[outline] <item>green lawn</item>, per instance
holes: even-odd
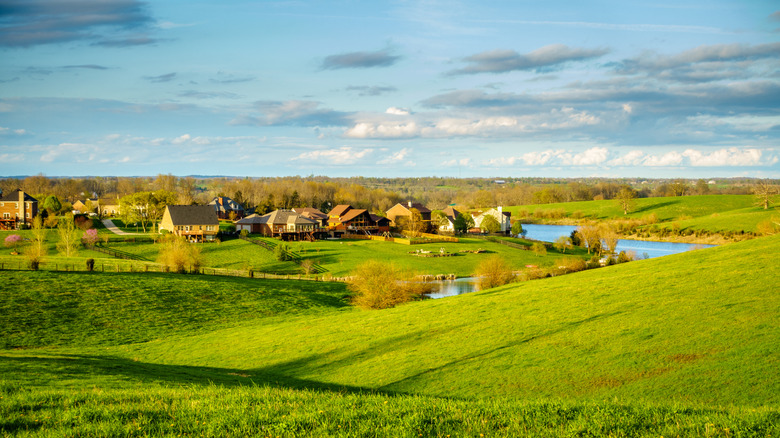
[[[537,436],[773,436],[780,432],[780,298],[777,291],[779,235],[729,245],[503,287],[445,299],[421,301],[382,311],[360,311],[343,305],[344,288],[339,284],[282,282],[158,274],[110,274],[2,273],[0,334],[7,348],[0,351],[0,431],[13,434],[32,429],[32,435],[107,435],[154,435],[201,434],[208,436],[253,434],[358,436],[395,430],[398,436],[522,435],[530,430]]]

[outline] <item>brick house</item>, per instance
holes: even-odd
[[[166,209],[159,227],[160,231],[165,230],[177,235],[185,237],[192,242],[214,241],[219,231],[219,223],[216,212],[212,206],[208,205],[168,205]]]
[[[389,209],[386,213],[387,218],[390,219],[393,226],[398,226],[397,220],[402,217],[410,217],[412,213],[412,209],[416,209],[420,214],[425,225],[425,232],[430,228],[431,216],[431,210],[419,203],[409,201],[405,204],[399,203]]]
[[[235,213],[235,218],[238,219],[245,218],[246,212],[243,206],[230,198],[226,197],[216,197],[207,205],[213,206],[219,219],[230,219],[231,213]]]
[[[38,213],[38,201],[20,189],[18,189],[0,197],[0,226],[4,229],[16,229],[30,225],[33,219]]]

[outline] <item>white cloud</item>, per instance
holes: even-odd
[[[387,113],[385,114],[402,115],[410,115],[411,111],[407,108],[389,107],[385,112]]]
[[[192,137],[188,134],[184,134],[172,140],[171,143],[177,145],[182,144],[188,142],[191,138]]]
[[[729,166],[751,166],[768,165],[776,163],[778,159],[777,157],[768,157],[762,161],[762,151],[758,149],[741,149],[734,147],[726,149],[723,149],[709,153],[704,153],[700,151],[691,149],[684,151],[682,155],[689,159],[691,166],[700,167]]]
[[[642,164],[643,159],[645,156],[644,152],[637,150],[631,151],[621,157],[612,160],[607,164],[614,166],[637,166]]]
[[[407,138],[419,135],[420,131],[418,125],[414,122],[397,123],[391,122],[374,123],[368,122],[361,122],[349,129],[344,133],[344,137],[361,139],[370,138]]]
[[[641,161],[644,166],[656,167],[673,166],[678,166],[682,164],[683,160],[683,155],[676,151],[670,151],[660,156],[656,155],[648,155]]]
[[[291,160],[307,161],[333,165],[348,165],[355,164],[368,156],[372,153],[372,149],[354,150],[350,147],[344,147],[337,149],[320,150],[302,153]]]
[[[471,167],[471,159],[469,158],[464,158],[462,159],[454,159],[442,162],[440,165],[442,167],[454,167],[458,166],[467,167]]]
[[[390,164],[401,163],[405,161],[412,151],[408,148],[404,148],[397,152],[382,160],[377,162],[377,164],[384,164],[382,165]],[[405,162],[406,165],[414,166],[416,164],[412,162]]]

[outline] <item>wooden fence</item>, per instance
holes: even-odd
[[[235,277],[261,279],[277,279],[290,280],[313,281],[344,282],[345,279],[328,276],[318,275],[290,274],[277,274],[258,272],[251,270],[237,270],[203,267],[195,271],[189,271],[181,274]],[[107,263],[96,260],[92,272],[99,273],[164,273],[177,274],[161,264],[145,262],[138,262],[132,261],[125,263],[118,260],[114,263]],[[39,271],[58,272],[89,272],[85,258],[84,263],[66,262],[44,262],[39,265]],[[17,261],[10,261],[0,260],[0,271],[32,271],[28,261],[21,259]]]
[[[240,236],[239,238],[250,243],[258,245],[269,251],[274,251],[278,243],[265,241],[260,239],[251,239],[246,236]],[[303,267],[305,259],[298,254],[289,250],[285,250],[284,252],[287,259]],[[322,274],[328,272],[327,269],[315,262],[308,267],[309,272],[316,274]]]

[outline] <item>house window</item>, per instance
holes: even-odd
[[[203,230],[203,226],[199,226],[199,230],[202,231]]]
[[[10,213],[3,213],[3,218],[6,219],[10,219]]]
[[[190,226],[185,226],[185,231],[190,231]]]
[[[28,211],[25,216],[29,219],[30,218],[30,214]]]

